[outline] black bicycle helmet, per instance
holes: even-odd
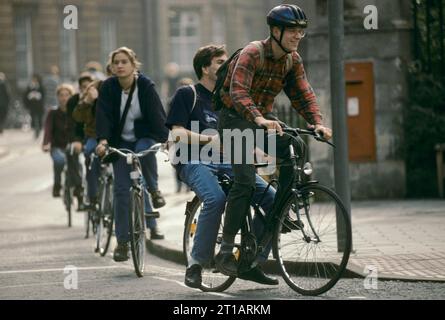
[[[295,5],[284,4],[275,7],[271,10],[267,16],[267,22],[269,26],[286,27],[295,27],[306,28],[308,24],[308,20],[303,10],[299,7]]]
[[[273,35],[271,29],[271,36],[282,49],[285,53],[292,53],[285,48],[284,48],[282,44],[284,33],[286,27],[292,27],[307,28],[308,20],[303,10],[295,5],[284,4],[275,7],[271,10],[267,16],[267,22],[270,27],[277,27],[281,28],[281,35],[279,40]]]

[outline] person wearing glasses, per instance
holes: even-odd
[[[301,57],[297,52],[301,40],[305,37],[308,20],[303,10],[297,6],[284,4],[273,8],[267,16],[267,22],[270,28],[270,37],[265,40],[261,41],[261,47],[252,43],[246,46],[234,60],[230,63],[224,84],[219,92],[221,104],[221,109],[218,125],[218,130],[223,141],[231,137],[224,137],[224,132],[230,132],[237,129],[244,130],[257,130],[266,128],[277,132],[276,147],[276,154],[271,154],[281,160],[279,183],[275,200],[275,208],[282,202],[282,195],[291,185],[294,178],[294,172],[289,160],[288,137],[284,136],[280,122],[268,116],[273,112],[273,103],[276,96],[283,90],[290,100],[293,108],[318,132],[328,139],[332,137],[332,130],[323,126],[322,117],[314,91],[308,82]],[[235,163],[232,158],[232,166],[234,177],[234,183],[228,196],[221,249],[215,258],[216,265],[221,273],[231,276],[237,276],[237,261],[233,254],[235,236],[240,228],[245,214],[249,208],[255,188],[255,164],[245,161],[247,155],[253,152],[253,145],[246,144],[246,148],[240,148],[232,151],[232,156],[241,151],[241,163]]]

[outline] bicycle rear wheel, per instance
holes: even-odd
[[[338,196],[330,189],[320,185],[309,185],[302,188],[299,195],[292,194],[282,207],[281,213],[274,234],[274,252],[286,283],[294,290],[304,295],[319,295],[331,289],[341,277],[346,267],[350,253],[352,240],[350,219],[346,210]]]
[[[113,188],[112,183],[106,183],[104,190],[103,201],[101,200],[100,229],[101,230],[99,244],[99,252],[101,256],[105,256],[108,250],[110,243],[113,231],[114,216],[113,205]]]
[[[133,188],[131,192],[130,212],[129,220],[130,230],[130,240],[132,256],[135,271],[138,277],[143,277],[144,270],[145,264],[145,252],[146,248],[145,241],[145,224],[144,203],[143,192],[139,192]]]
[[[202,203],[198,197],[195,197],[187,206],[186,218],[183,235],[183,252],[188,266],[189,259],[193,245],[201,210]],[[202,283],[200,289],[205,292],[223,292],[231,286],[236,279],[236,277],[229,277],[222,274],[216,268],[213,259],[203,266],[202,275]],[[215,247],[215,252],[219,251],[220,244],[221,246],[224,216],[222,216]]]

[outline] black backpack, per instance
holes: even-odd
[[[217,79],[213,93],[212,99],[213,105],[214,110],[217,111],[221,110],[224,106],[221,97],[221,90],[223,89],[224,83],[228,74],[229,66],[234,59],[238,57],[240,53],[244,48],[240,48],[227,60],[221,65],[216,74],[217,75]],[[260,51],[260,67],[256,71],[257,74],[262,68],[264,64],[264,47],[261,41],[255,41],[250,44],[254,44]],[[293,59],[291,54],[288,54],[286,64],[286,74],[292,69],[293,63]]]

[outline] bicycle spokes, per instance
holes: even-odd
[[[340,278],[347,264],[351,243],[350,225],[347,213],[337,195],[327,188],[315,184],[302,189],[300,195],[291,197],[283,207],[280,222],[277,228],[276,247],[283,276],[288,284],[295,290],[303,294],[312,295],[320,294],[330,289]],[[347,230],[343,246],[345,250],[339,250],[338,233],[342,229]],[[336,216],[340,214],[342,217],[341,221]]]

